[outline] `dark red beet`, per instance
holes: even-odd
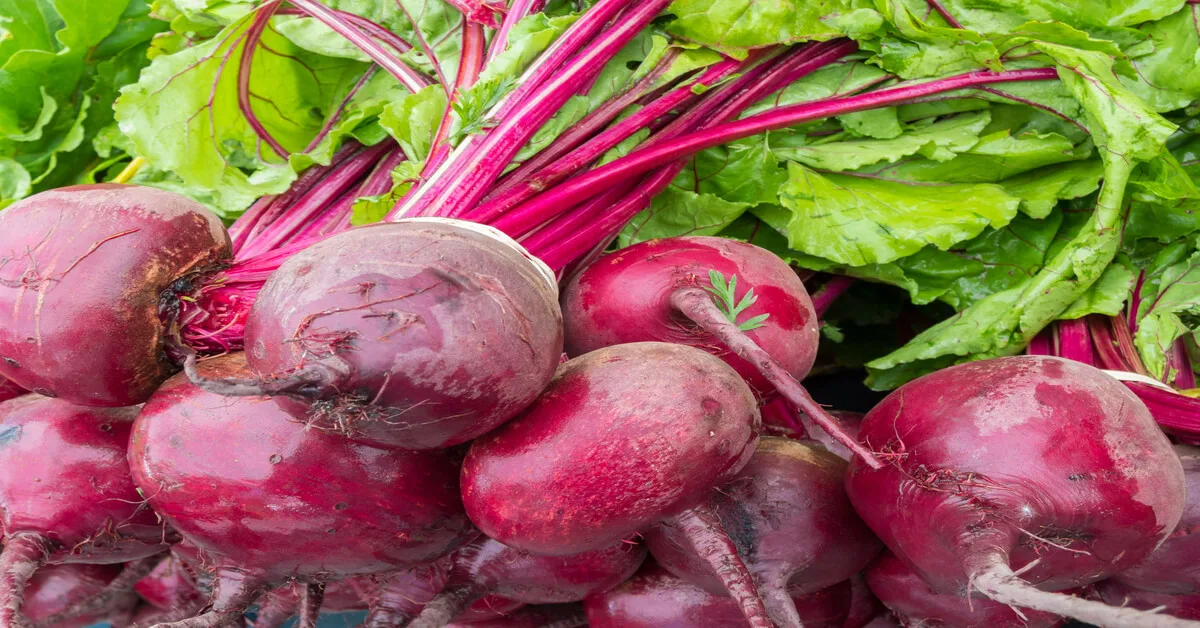
[[[1181,445],[1175,446],[1185,473],[1187,501],[1181,521],[1168,539],[1143,562],[1116,575],[1114,579],[1129,587],[1147,591],[1176,595],[1200,595],[1200,448]]]
[[[1080,587],[1129,568],[1144,559],[1178,524],[1184,505],[1183,472],[1177,456],[1143,404],[1123,384],[1092,367],[1059,358],[1024,356],[975,362],[947,368],[905,384],[874,408],[863,421],[860,438],[878,451],[887,452],[889,466],[875,471],[853,460],[846,480],[849,496],[857,511],[890,549],[936,590],[948,592],[975,590],[1001,603],[1049,612],[1107,626],[1174,626],[1170,618],[1126,610],[1051,592]]]
[[[376,446],[418,449],[443,447],[466,442],[502,424],[530,404],[553,375],[562,349],[561,319],[554,282],[518,248],[463,222],[444,219],[437,222],[414,220],[366,226],[333,236],[293,256],[271,276],[256,300],[246,327],[246,354],[258,381],[207,382],[208,389],[225,394],[272,393],[291,414],[318,428],[335,431]]]
[[[1176,595],[1144,591],[1129,587],[1119,581],[1110,579],[1094,585],[1098,594],[1108,604],[1146,610],[1161,608],[1162,614],[1189,620],[1200,621],[1200,594],[1186,594]]]
[[[799,626],[800,620],[790,596],[812,593],[847,580],[868,565],[883,546],[856,514],[842,487],[847,463],[819,446],[776,437],[763,437],[748,465],[732,480],[713,493],[709,507],[737,547],[739,555],[754,577],[758,590],[773,621],[779,626]],[[644,532],[646,543],[658,563],[681,578],[714,593],[724,593],[724,586],[707,562],[695,555],[687,538],[667,522]]]
[[[449,624],[446,628],[579,628],[587,626],[587,619],[581,604],[559,604],[553,605],[527,606],[517,611],[505,615],[471,621],[460,620]]]
[[[577,602],[591,594],[601,592],[619,584],[636,572],[646,557],[646,548],[638,543],[620,541],[608,547],[569,556],[539,556],[516,550],[494,540],[484,537],[459,550],[454,554],[449,578],[444,589],[428,603],[411,626],[415,628],[440,628],[462,613],[471,603],[490,593],[528,604],[553,604]],[[384,626],[372,621],[373,617],[368,617],[367,626]]]
[[[272,591],[264,597],[253,624],[254,628],[280,628],[292,617],[302,612],[308,586],[297,583],[288,583]],[[361,611],[368,607],[353,578],[325,583],[319,611],[330,612]]]
[[[938,593],[892,554],[886,553],[867,570],[866,581],[872,592],[908,626],[960,628],[1052,628],[1065,623],[1061,616],[1034,610],[1020,610],[1020,615],[1013,607],[991,600],[976,593],[969,599],[953,593]]]
[[[134,591],[145,601],[156,608],[169,611],[185,607],[191,610],[193,615],[208,598],[201,592],[194,569],[172,554],[158,564],[152,572],[134,585]]]
[[[15,398],[24,394],[27,392],[10,380],[0,376],[0,402]]]
[[[468,515],[485,534],[509,546],[541,554],[567,555],[605,547],[666,520],[685,530],[698,554],[706,558],[723,577],[755,625],[770,626],[749,575],[724,530],[696,513],[715,487],[727,481],[745,465],[757,445],[760,420],[753,393],[731,367],[702,350],[666,343],[635,343],[602,349],[568,361],[535,403],[516,420],[474,442],[464,463],[462,489]]]
[[[427,562],[456,548],[473,534],[458,497],[458,468],[453,451],[385,451],[316,430],[303,430],[268,397],[230,399],[195,387],[181,375],[169,380],[146,405],[136,421],[129,455],[135,479],[156,511],[198,549],[217,576],[212,611],[180,625],[215,626],[241,613],[261,592],[293,579],[311,583],[386,571]],[[245,364],[241,353],[201,362],[203,376],[223,378],[245,375]]]
[[[712,237],[684,237],[644,242],[600,258],[570,280],[562,299],[567,352],[574,356],[616,344],[657,340],[697,347],[721,357],[763,395],[776,391],[817,421],[827,431],[874,466],[879,464],[870,453],[838,428],[837,422],[813,400],[798,382],[806,376],[814,363],[819,339],[817,315],[802,281],[787,263],[769,251],[747,243]],[[724,303],[712,291],[727,286],[734,303]]]
[[[461,613],[455,617],[455,623],[467,623],[484,622],[495,619],[501,619],[511,615],[518,609],[525,607],[525,603],[495,595],[488,595],[478,600]]]
[[[66,564],[50,566],[41,569],[31,578],[25,593],[25,604],[21,612],[31,624],[39,624],[56,628],[80,628],[104,621],[117,610],[116,605],[66,620],[46,621],[71,607],[86,601],[104,590],[107,585],[122,572],[121,565],[90,565]],[[129,595],[119,601],[121,606],[132,606],[136,601],[136,596]]]
[[[159,315],[160,298],[179,279],[217,267],[231,257],[231,242],[220,220],[196,201],[155,188],[108,184],[67,187],[40,193],[15,203],[0,214],[0,374],[29,390],[79,404],[116,407],[142,403],[177,366],[165,354],[168,333]]]
[[[728,597],[711,593],[681,580],[660,567],[651,565],[617,588],[590,597],[584,602],[589,626],[593,628],[693,628],[700,626],[707,628],[744,628],[747,624],[735,601]],[[842,628],[849,610],[851,593],[849,582],[839,584],[809,595],[793,594],[793,601],[806,628]]]
[[[859,573],[850,579],[851,593],[851,606],[843,628],[862,628],[881,615],[885,615],[889,612],[870,590],[865,581],[863,574]]]
[[[4,549],[0,557],[0,626],[12,626],[22,605],[22,592],[38,568],[47,563],[108,564],[143,558],[166,550],[164,529],[136,491],[125,456],[135,409],[93,409],[33,394],[0,403],[0,468],[9,471],[0,475],[0,529],[3,533]]]
[[[447,556],[434,561],[407,569],[353,579],[370,610],[365,626],[389,626],[406,625],[419,614],[422,608],[441,591],[445,588],[451,565],[451,558]]]

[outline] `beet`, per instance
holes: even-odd
[[[562,298],[567,352],[574,356],[615,344],[646,341],[661,341],[694,346],[713,353],[734,367],[761,396],[776,391],[839,441],[873,466],[880,465],[871,453],[838,427],[838,423],[797,383],[808,374],[814,362],[819,339],[817,315],[802,281],[787,263],[769,251],[747,243],[712,237],[684,237],[644,242],[601,257],[569,281]]]
[[[247,360],[257,377],[253,380],[214,381],[192,378],[214,392],[231,395],[274,394],[283,408],[313,427],[341,433],[375,446],[416,449],[437,448],[466,442],[504,423],[534,400],[554,373],[562,348],[561,318],[553,276],[506,236],[489,234],[484,227],[450,219],[413,219],[362,227],[335,235],[294,255],[273,274],[257,297],[246,327]]]
[[[170,555],[158,564],[152,572],[134,584],[134,591],[152,607],[173,615],[171,619],[164,619],[161,621],[171,621],[194,615],[205,605],[208,597],[201,589],[195,569],[174,555]]]
[[[809,594],[847,580],[867,566],[883,547],[854,511],[842,485],[847,463],[819,446],[776,437],[763,437],[750,461],[735,478],[713,493],[710,501],[711,515],[725,528],[753,577],[770,616],[777,626],[800,626],[800,618],[792,603],[792,596]],[[668,522],[643,533],[654,560],[677,576],[712,593],[725,594],[724,585],[706,562],[692,551],[688,539]]]
[[[587,619],[581,604],[558,604],[553,605],[527,606],[518,611],[506,615],[472,621],[460,620],[450,624],[446,628],[578,628],[587,626]]]
[[[451,551],[474,535],[459,500],[457,455],[451,451],[385,451],[316,430],[299,429],[293,420],[267,397],[232,399],[202,390],[181,375],[168,380],[138,415],[129,454],[135,480],[153,507],[194,547],[216,576],[211,611],[178,626],[216,626],[239,614],[262,592],[294,579],[309,585],[315,595],[321,582],[422,564]],[[245,376],[247,367],[241,353],[201,362],[198,369],[204,377],[223,378]]]
[[[26,394],[26,391],[12,381],[0,376],[0,402],[6,401],[17,397]]]
[[[709,628],[745,628],[746,621],[733,598],[711,593],[684,581],[656,565],[650,565],[633,578],[615,589],[589,597],[584,603],[589,627],[594,628],[692,628],[698,626]],[[850,583],[840,583],[832,587],[807,595],[793,594],[793,601],[806,628],[842,628],[850,607]]]
[[[1200,448],[1176,444],[1175,448],[1185,472],[1187,500],[1183,515],[1178,525],[1166,541],[1143,562],[1114,576],[1116,580],[1127,586],[1145,591],[1176,595],[1200,595]]]
[[[604,548],[567,556],[538,556],[514,549],[494,540],[484,537],[458,550],[452,557],[452,567],[444,589],[428,603],[412,624],[412,628],[440,628],[462,613],[471,603],[491,593],[527,604],[554,604],[578,602],[591,594],[604,591],[624,581],[637,571],[646,557],[646,548],[638,543],[620,541]],[[396,625],[382,623],[373,615],[366,621],[366,626]]]
[[[758,441],[760,419],[753,393],[732,368],[703,350],[662,343],[634,343],[597,350],[566,362],[535,404],[514,421],[473,442],[462,469],[463,500],[470,518],[485,534],[509,546],[539,554],[568,555],[609,546],[668,519],[691,539],[695,550],[714,566],[756,627],[770,625],[747,572],[726,532],[696,512],[716,487],[728,480],[748,462]]]
[[[121,608],[131,607],[136,601],[136,596],[128,595],[117,603],[85,615],[81,615],[67,620],[49,620],[75,605],[82,603],[103,591],[107,585],[122,572],[121,565],[97,565],[65,564],[49,566],[39,570],[30,580],[25,592],[25,603],[21,614],[32,624],[40,624],[57,628],[82,628],[105,620]]]
[[[154,188],[111,184],[74,186],[43,192],[19,201],[0,213],[0,374],[26,389],[79,404],[114,407],[143,403],[177,366],[167,356],[168,331],[160,318],[160,299],[177,281],[217,267],[232,256],[230,239],[219,219],[200,204],[182,196]]]
[[[1110,579],[1095,585],[1096,591],[1105,602],[1112,605],[1145,610],[1161,609],[1161,613],[1171,616],[1200,622],[1200,594],[1172,594],[1139,590],[1128,586],[1116,579]]]
[[[273,590],[264,597],[253,624],[254,628],[280,628],[293,616],[302,610],[308,593],[307,586],[290,583]],[[358,611],[367,609],[367,604],[353,578],[324,583],[319,610],[331,612]]]
[[[1034,610],[1019,610],[976,594],[969,598],[952,593],[940,593],[933,589],[892,554],[886,553],[867,570],[866,581],[872,592],[908,626],[960,628],[1052,628],[1065,623],[1061,616]]]
[[[862,573],[858,573],[849,580],[851,588],[851,602],[850,609],[843,628],[862,628],[870,623],[879,616],[889,614],[887,609],[870,590]]]
[[[46,563],[112,564],[146,557],[166,550],[166,533],[153,512],[146,508],[134,485],[125,456],[135,409],[88,408],[36,395],[27,395],[0,403],[0,468],[10,471],[0,475],[0,530],[3,534],[4,549],[0,556],[0,625],[12,626],[22,606],[22,593],[37,569]]]
[[[1080,587],[1120,572],[1142,561],[1176,527],[1184,506],[1184,478],[1180,462],[1144,405],[1121,383],[1093,367],[1060,358],[1021,355],[954,366],[914,380],[890,394],[864,418],[859,438],[888,457],[888,466],[878,471],[852,460],[846,487],[856,510],[890,550],[938,592],[966,592],[968,586],[1000,603],[1063,615],[1104,626],[1180,626],[1170,618],[1122,609],[1053,592]]]

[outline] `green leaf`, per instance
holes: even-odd
[[[618,244],[621,248],[650,239],[691,235],[715,235],[731,223],[751,206],[747,203],[731,202],[713,194],[698,194],[682,188],[672,186],[654,198],[650,207],[633,218],[622,231],[618,239]]]
[[[1200,252],[1195,252],[1195,242],[1188,242],[1187,249],[1191,249],[1190,255],[1176,246],[1165,250],[1146,272],[1146,280],[1140,292],[1141,304],[1137,313],[1138,319],[1134,340],[1147,370],[1154,376],[1160,378],[1165,374],[1166,356],[1175,340],[1200,324]]]
[[[446,106],[446,95],[441,86],[432,85],[414,94],[406,94],[387,104],[380,116],[380,123],[399,144],[410,160],[417,161],[424,160],[429,154]]]
[[[1194,68],[1200,65],[1200,29],[1196,28],[1200,20],[1200,4],[1188,4],[1184,9],[1161,20],[1141,25],[1139,29],[1148,36],[1151,44],[1146,54],[1134,57],[1132,61],[1137,70],[1138,80],[1124,79],[1125,84],[1157,111],[1170,111],[1185,107],[1200,98],[1200,75],[1192,71],[1181,71],[1181,68]]]
[[[677,18],[667,29],[674,35],[734,54],[744,54],[744,50],[778,44],[812,40],[825,40],[849,34],[870,32],[882,25],[882,18],[874,11],[870,0],[779,0],[768,2],[753,0],[675,0],[667,10]]]
[[[261,142],[238,107],[237,79],[245,33],[253,16],[248,14],[224,29],[217,37],[172,55],[156,57],[137,83],[124,88],[115,108],[123,132],[133,141],[139,153],[157,168],[174,172],[187,185],[209,190],[221,188],[242,196],[283,192],[296,176],[293,167]],[[354,61],[317,56],[296,46],[269,27],[255,56],[250,85],[252,106],[265,127],[290,154],[302,152],[365,69],[365,65]],[[301,161],[300,166],[316,161],[326,163],[335,147],[328,141],[321,152]]]
[[[424,162],[416,161],[405,161],[398,165],[391,174],[393,182],[392,188],[386,193],[378,196],[358,198],[352,208],[352,224],[356,226],[382,221],[401,199],[411,188],[414,182],[418,180]]]
[[[764,326],[764,321],[769,318],[769,313],[754,316],[738,324],[738,319],[741,314],[756,303],[758,297],[754,293],[753,288],[747,290],[739,302],[736,297],[737,281],[736,275],[731,276],[727,282],[721,272],[714,270],[709,270],[710,286],[703,288],[713,295],[715,303],[730,322],[736,324],[743,331],[749,331]]]
[[[32,181],[28,172],[15,160],[8,158],[0,158],[0,210],[31,193]]]
[[[1106,268],[1097,281],[1058,316],[1062,319],[1076,319],[1093,314],[1102,314],[1108,316],[1115,316],[1123,312],[1126,301],[1129,297],[1134,284],[1134,271],[1128,263],[1118,260]]]
[[[990,112],[984,111],[964,114],[920,126],[893,139],[885,140],[860,140],[852,139],[791,148],[781,148],[774,151],[779,157],[799,162],[814,169],[838,171],[854,170],[881,162],[894,162],[906,157],[919,154],[935,161],[946,161],[976,145],[979,141],[979,134],[991,120]]]
[[[781,204],[790,211],[784,212],[769,208],[756,210],[756,214],[773,227],[786,234],[791,248],[801,252],[851,266],[886,263],[915,253],[928,244],[944,250],[959,242],[975,237],[989,226],[998,227],[1008,223],[1016,215],[1020,201],[994,184],[950,184],[931,187],[870,178],[821,174],[792,162],[789,166],[789,181],[781,191]]]

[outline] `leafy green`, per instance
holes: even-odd
[[[726,281],[723,274],[715,270],[709,270],[710,285],[703,288],[713,295],[715,303],[730,322],[736,324],[741,331],[749,331],[763,327],[770,314],[766,313],[753,316],[739,324],[738,319],[742,312],[753,306],[758,298],[753,289],[748,289],[739,302],[736,297],[737,279],[735,274]]]
[[[823,40],[864,31],[871,31],[882,24],[882,19],[874,10],[871,0],[781,0],[770,2],[750,0],[675,0],[667,10],[677,18],[669,27],[671,33],[686,40],[693,41],[736,55],[743,55],[747,49],[800,41]]]

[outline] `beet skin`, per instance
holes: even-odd
[[[592,628],[693,628],[701,625],[707,628],[745,628],[746,622],[733,599],[715,594],[687,583],[656,565],[651,565],[617,588],[590,597],[585,601],[588,623]],[[842,628],[850,610],[851,594],[849,582],[845,582],[808,595],[792,593],[792,599],[805,628]]]
[[[72,186],[40,193],[18,202],[0,213],[0,374],[26,389],[79,404],[115,407],[143,403],[178,366],[167,356],[168,329],[160,317],[160,305],[178,280],[216,268],[232,257],[230,240],[220,220],[200,204],[185,197],[155,188],[110,184]]]
[[[10,626],[21,609],[23,590],[40,565],[53,563],[112,564],[151,556],[166,550],[165,531],[153,512],[145,508],[132,479],[125,457],[134,409],[90,408],[31,394],[0,403],[0,468],[16,472],[0,474],[0,528],[5,548],[0,556],[0,625]]]
[[[763,437],[752,459],[733,480],[713,492],[710,507],[738,548],[738,553],[752,574],[774,622],[780,626],[798,626],[800,619],[792,603],[792,596],[809,594],[847,580],[867,566],[883,547],[854,511],[842,485],[847,462],[819,446],[775,437]],[[645,540],[657,562],[678,576],[713,593],[725,594],[724,587],[707,563],[694,554],[687,539],[672,525],[664,524],[645,531]]]
[[[1200,448],[1176,444],[1176,449],[1185,472],[1187,501],[1181,521],[1166,541],[1143,562],[1118,574],[1113,578],[1127,586],[1145,591],[1176,595],[1200,595]]]
[[[180,375],[168,381],[146,405],[136,421],[129,456],[135,480],[155,510],[167,520],[218,574],[213,612],[223,614],[240,613],[258,594],[292,579],[313,583],[397,569],[427,562],[455,549],[473,534],[458,496],[458,468],[455,454],[445,451],[385,451],[316,430],[304,429],[267,397],[228,398],[202,390]],[[201,362],[200,371],[207,377],[233,377],[246,375],[241,353]]]
[[[1112,626],[1172,626],[1171,620],[1050,593],[1087,585],[1136,565],[1160,544],[1178,524],[1184,507],[1184,474],[1178,458],[1144,405],[1120,382],[1092,367],[1060,358],[1021,356],[974,362],[944,369],[910,382],[892,393],[865,417],[858,437],[890,463],[877,471],[853,460],[845,482],[856,510],[892,552],[938,592],[965,595],[970,587],[1000,602]]]
[[[907,626],[918,626],[931,628],[1052,628],[1065,623],[1062,617],[1041,611],[1022,609],[1019,613],[1011,607],[976,594],[969,599],[951,593],[938,593],[893,555],[887,552],[867,570],[866,579],[871,591]]]
[[[248,363],[266,390],[283,390],[277,401],[296,417],[320,429],[336,431],[371,445],[414,449],[437,448],[466,442],[504,423],[530,403],[554,374],[562,349],[561,319],[555,286],[516,246],[451,221],[414,220],[361,227],[333,236],[294,255],[273,274],[259,294],[246,325]]]

